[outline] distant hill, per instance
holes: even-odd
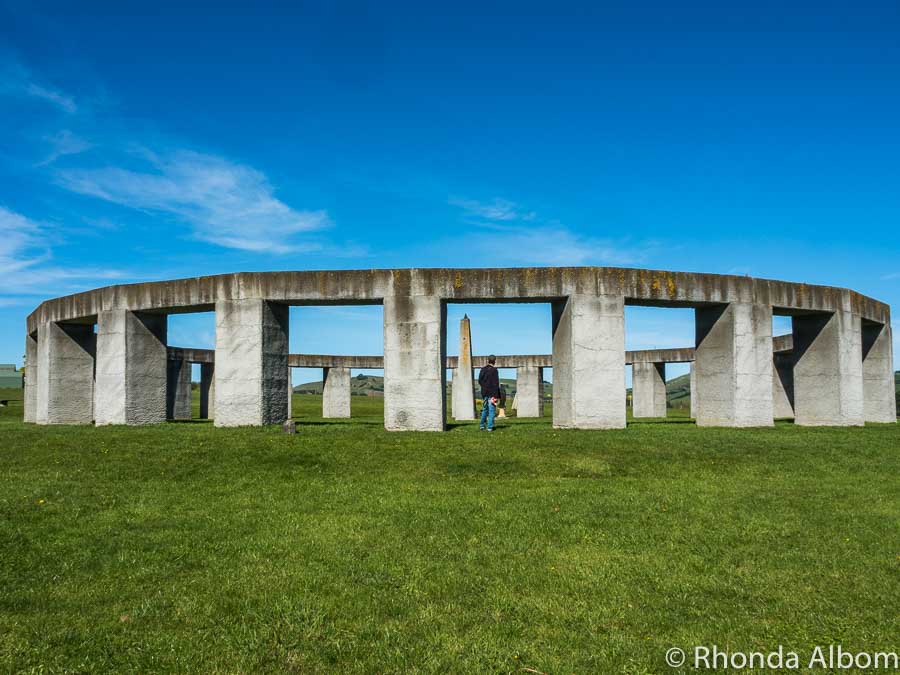
[[[668,407],[677,408],[688,408],[690,404],[690,375],[686,374],[666,382]],[[351,395],[383,395],[384,387],[383,377],[361,374],[351,378]],[[300,394],[321,394],[323,390],[323,381],[315,381],[302,384],[294,387],[294,392]],[[506,389],[507,397],[511,400],[516,394],[516,380],[503,378],[500,383]],[[898,410],[900,410],[900,371],[896,371],[895,376],[895,388]],[[544,382],[544,394],[547,399],[552,399],[552,383]],[[626,393],[630,400],[632,391],[629,387]],[[452,388],[452,382],[448,382],[448,395]]]
[[[351,378],[351,395],[383,395],[384,387],[384,378],[380,376],[360,374]],[[295,386],[293,391],[298,394],[323,394],[323,381],[314,381]],[[511,400],[516,395],[516,379],[501,378],[501,385],[506,391],[507,398]],[[545,397],[552,397],[552,383],[545,381],[544,386]],[[452,389],[452,381],[448,381],[448,396]],[[477,391],[477,381],[475,387]]]

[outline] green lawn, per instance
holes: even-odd
[[[852,651],[898,649],[900,573],[900,425],[851,429],[803,429],[784,423],[765,430],[698,429],[686,417],[630,423],[628,430],[604,432],[554,431],[546,420],[509,420],[493,435],[479,433],[475,424],[454,424],[447,434],[386,433],[382,428],[381,400],[355,397],[352,422],[320,420],[318,396],[295,397],[299,433],[285,436],[279,428],[220,430],[205,422],[173,423],[151,428],[34,427],[22,425],[20,401],[0,412],[0,670],[115,671],[513,672],[670,672],[662,658],[670,646],[716,645],[733,650],[808,650],[837,642]]]

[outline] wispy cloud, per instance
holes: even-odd
[[[50,147],[49,154],[36,166],[45,166],[53,163],[61,157],[71,155],[77,155],[93,148],[94,144],[68,130],[64,129],[52,134],[45,136],[44,139]]]
[[[463,209],[465,221],[476,220],[487,227],[480,230],[478,237],[478,256],[486,263],[504,265],[621,265],[638,263],[645,258],[648,246],[636,247],[615,239],[581,234],[555,220],[542,219],[536,212],[511,201],[499,198],[486,202],[453,197],[449,203]]]
[[[130,275],[118,270],[89,267],[52,265],[53,253],[46,241],[59,236],[52,226],[31,219],[0,205],[0,277],[3,281],[0,291],[0,303],[6,305],[27,303],[28,299],[20,296],[49,295],[59,295],[60,291],[69,292],[93,285],[98,281],[120,279]]]
[[[886,281],[891,280],[900,279],[900,272],[896,272],[892,273],[886,274],[880,277],[881,280]]]
[[[452,205],[462,208],[467,216],[496,222],[533,221],[536,217],[536,213],[522,209],[516,203],[500,198],[496,198],[489,202],[482,202],[474,200],[453,197],[448,201]]]
[[[54,87],[48,83],[40,81],[26,68],[16,61],[10,59],[0,70],[0,94],[22,98],[31,98],[46,102],[66,113],[73,114],[78,111],[78,106],[74,98],[60,89]]]
[[[319,251],[323,246],[315,242],[297,240],[296,235],[312,233],[329,227],[330,221],[325,210],[296,210],[274,196],[274,190],[264,175],[251,167],[216,156],[188,150],[176,150],[161,154],[144,150],[145,170],[132,170],[114,166],[62,170],[57,173],[57,182],[69,190],[135,209],[171,215],[190,224],[197,239],[228,248],[257,252],[283,253]]]

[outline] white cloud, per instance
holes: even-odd
[[[450,198],[449,204],[462,208],[468,216],[497,222],[530,221],[536,219],[536,214],[532,211],[523,210],[516,203],[500,198],[495,198],[491,202],[485,203],[474,200],[455,198]]]
[[[78,109],[75,99],[62,91],[46,83],[40,82],[33,76],[29,70],[14,60],[6,63],[0,72],[0,93],[15,97],[30,98],[37,99],[49,103],[67,113],[72,114],[76,113]]]
[[[45,100],[57,106],[69,114],[77,112],[77,106],[73,98],[57,90],[31,82],[26,84],[24,89],[26,94],[31,97]]]
[[[549,224],[544,226],[498,227],[489,232],[479,233],[477,246],[479,258],[487,263],[494,264],[549,266],[610,265],[624,265],[637,263],[644,259],[645,253],[642,249],[626,246],[610,239],[581,235],[559,224]]]
[[[62,130],[54,134],[44,137],[44,139],[50,146],[51,150],[47,157],[37,165],[42,166],[51,164],[61,157],[69,155],[75,155],[86,151],[94,147],[91,142],[74,134],[68,130]]]
[[[26,304],[27,299],[17,296],[58,295],[62,292],[72,292],[97,284],[92,282],[121,279],[127,276],[124,272],[113,269],[51,265],[52,252],[46,241],[52,237],[52,227],[0,206],[0,278],[4,279],[0,287],[0,305]]]
[[[161,156],[146,150],[142,153],[149,166],[145,172],[115,167],[64,170],[57,174],[58,182],[67,189],[131,208],[172,215],[191,224],[195,238],[225,247],[249,251],[282,253],[320,250],[318,244],[294,240],[294,236],[322,230],[331,224],[324,210],[295,210],[274,196],[274,191],[264,175],[251,167],[229,161],[223,158],[187,150],[177,150]]]

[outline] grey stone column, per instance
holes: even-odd
[[[191,386],[191,363],[183,360],[169,360],[167,366],[167,419],[180,420],[191,419],[192,415]]]
[[[460,322],[458,367],[453,370],[452,397],[452,415],[457,420],[475,420],[475,410],[473,380],[471,331],[470,320],[465,314]]]
[[[220,300],[216,303],[215,392],[215,427],[279,424],[285,421],[288,408],[288,332],[289,306],[260,299]]]
[[[293,368],[289,366],[287,370],[288,379],[287,412],[287,419],[293,419]]]
[[[215,415],[215,363],[202,363],[201,368],[200,397],[200,404],[199,417],[202,419],[214,419]]]
[[[665,363],[635,362],[633,366],[633,396],[632,400],[633,414],[634,418],[661,417],[666,417],[667,411],[667,404],[665,374]]]
[[[863,322],[862,328],[864,416],[866,422],[896,422],[897,416],[892,348],[892,331],[889,323],[881,324],[870,322]]]
[[[698,426],[752,427],[750,426],[773,426],[772,373],[772,312],[770,306],[747,302],[700,308],[695,309],[696,343],[694,368],[695,374],[697,410],[694,415]]]
[[[343,367],[330,367],[323,369],[323,418],[349,418],[351,414],[351,400],[350,369]]]
[[[517,417],[530,418],[543,416],[543,369],[536,366],[519,366],[516,373],[516,395],[513,402],[513,407],[517,412]]]
[[[446,403],[445,397],[446,371],[444,365],[446,350],[446,334],[445,330],[446,308],[440,297],[424,294],[412,294],[411,289],[401,288],[397,291],[410,290],[410,295],[395,293],[384,298],[384,403],[385,429],[393,430],[443,431],[445,427]]]
[[[553,326],[553,425],[557,428],[624,428],[626,424],[625,378],[624,296],[573,294],[564,300],[556,301],[552,304]]]
[[[98,318],[96,382],[95,387],[95,418],[97,425],[116,424],[141,425],[165,422],[166,416],[167,368],[167,315],[139,313],[123,310],[113,310],[99,313]]]
[[[38,326],[37,355],[37,382],[35,419],[38,424],[90,424],[93,419],[94,378],[96,339],[92,325],[68,324],[49,322]]]
[[[773,414],[775,419],[795,417],[793,403],[794,395],[793,372],[793,353],[773,353]]]
[[[696,418],[696,383],[695,368],[692,362],[689,367],[690,367],[690,413],[692,418]]]
[[[37,421],[37,385],[39,369],[38,368],[38,344],[36,335],[26,335],[25,356],[26,361],[25,366],[24,407],[24,422],[29,423],[33,423]]]
[[[848,311],[839,311],[835,313],[793,316],[794,388],[795,424],[802,425],[856,426],[864,424],[862,349],[860,318]]]

